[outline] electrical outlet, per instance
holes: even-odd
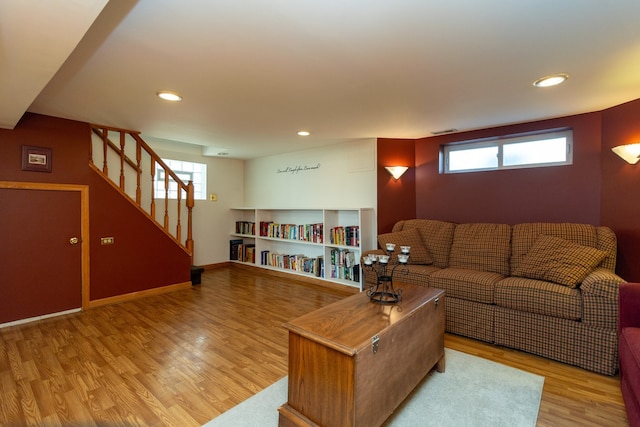
[[[210,193],[210,201],[218,201],[218,197],[217,194],[212,193],[211,195]]]
[[[101,245],[113,245],[114,243],[114,237],[102,237],[101,240]]]

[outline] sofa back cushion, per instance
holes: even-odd
[[[597,248],[606,252],[606,255],[600,266],[613,272],[615,272],[617,256],[617,238],[614,232],[609,227],[603,226],[596,226],[598,242]]]
[[[507,224],[477,223],[457,224],[454,232],[454,236],[449,259],[449,266],[451,267],[499,273],[505,276],[509,274],[509,269],[511,226]]]
[[[417,229],[426,248],[433,262],[433,265],[440,268],[444,268],[448,267],[449,256],[456,224],[449,222],[435,220],[421,219],[400,220],[393,226],[393,232],[411,229]]]
[[[594,248],[598,248],[598,243],[597,230],[595,226],[588,224],[566,223],[521,223],[513,226],[511,242],[511,273],[517,270],[520,265],[534,245],[540,236],[544,235],[558,237],[580,245]]]
[[[575,288],[599,265],[606,255],[605,252],[592,247],[581,245],[555,236],[541,235],[536,241],[527,255],[513,272],[512,276],[522,277],[553,282],[562,285]]]
[[[433,261],[426,247],[423,242],[419,232],[417,229],[408,228],[404,230],[378,235],[378,241],[380,248],[385,249],[387,244],[396,244],[394,257],[401,252],[401,246],[410,246],[410,264],[426,265],[433,264]]]

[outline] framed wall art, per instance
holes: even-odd
[[[52,148],[29,146],[22,146],[22,170],[27,171],[52,172]]]

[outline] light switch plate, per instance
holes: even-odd
[[[114,243],[114,237],[102,237],[101,240],[101,245],[113,245]]]

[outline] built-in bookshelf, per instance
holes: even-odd
[[[313,277],[362,289],[363,280],[360,263],[361,254],[366,250],[375,249],[375,235],[374,212],[372,208],[336,209],[276,209],[232,208],[230,215],[230,233],[229,248],[231,261],[250,264],[259,267]]]

